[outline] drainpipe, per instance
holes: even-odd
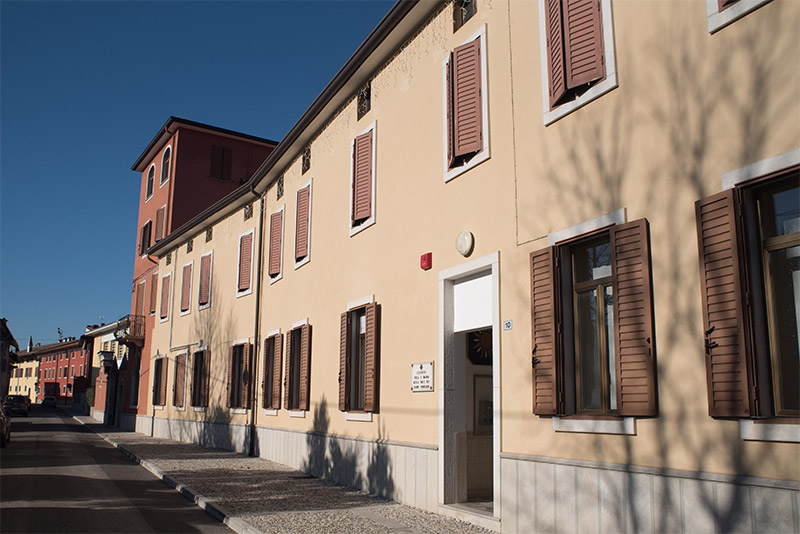
[[[249,456],[255,456],[256,418],[257,407],[255,394],[256,390],[255,386],[256,382],[255,378],[258,374],[257,364],[258,360],[257,355],[259,351],[261,286],[263,271],[262,267],[263,243],[263,227],[266,191],[263,195],[257,194],[252,183],[250,186],[250,192],[260,199],[257,270],[255,294],[255,313],[254,342],[250,357],[250,377],[249,382],[251,405],[250,415]]]

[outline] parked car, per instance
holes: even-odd
[[[56,408],[56,400],[54,396],[45,396],[42,401],[42,407],[55,408]]]
[[[29,408],[29,401],[27,397],[22,395],[8,395],[2,403],[3,410],[8,414],[18,413],[27,417]]]
[[[11,436],[11,424],[10,419],[2,408],[0,408],[0,447],[5,447],[6,443],[10,440]]]

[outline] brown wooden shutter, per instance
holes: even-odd
[[[166,403],[167,386],[168,368],[168,358],[162,358],[161,374],[160,393],[159,397],[160,405],[165,405]]]
[[[378,399],[379,377],[379,332],[378,309],[377,304],[373,303],[366,306],[365,315],[366,322],[365,345],[365,373],[364,396],[364,410],[367,412],[377,412],[379,405]]]
[[[170,276],[166,276],[162,278],[161,302],[160,317],[163,319],[167,318],[169,310],[170,290]]]
[[[266,409],[270,408],[267,403],[267,392],[273,385],[267,381],[269,366],[269,355],[270,357],[269,341],[271,337],[264,340],[263,355],[263,362],[262,369],[263,367],[262,390],[261,394],[262,398],[262,408]],[[274,381],[274,374],[273,379]]]
[[[195,388],[199,386],[195,381],[197,364],[197,351],[192,355],[191,364],[192,373],[189,382],[189,397],[190,405],[197,406],[196,401],[195,392]]]
[[[238,289],[240,291],[244,291],[250,289],[251,273],[252,239],[253,234],[249,233],[241,237],[240,242],[239,272]]]
[[[165,207],[161,207],[156,211],[155,234],[155,241],[157,242],[162,239],[163,239],[165,231]]]
[[[158,279],[158,273],[151,274],[150,300],[150,305],[149,310],[151,314],[154,314],[156,310],[157,293]]]
[[[734,189],[696,201],[696,208],[703,321],[706,334],[706,357],[709,415],[713,417],[749,417],[752,413],[749,399],[748,362],[750,357],[745,336],[746,313],[743,304],[741,285],[742,281],[739,240],[736,227],[737,214]]]
[[[454,163],[454,141],[455,137],[453,115],[453,65],[454,61],[452,51],[446,66],[446,80],[447,86],[446,90],[447,136],[447,148],[448,168],[452,167]]]
[[[566,85],[565,66],[563,21],[562,10],[562,0],[545,0],[546,36],[548,65],[549,99],[551,108],[557,105],[559,101],[565,94],[567,89]]]
[[[292,377],[290,377],[291,367],[291,352],[292,330],[290,330],[286,336],[285,364],[284,383],[284,409],[289,410],[290,408],[290,386],[289,382]]]
[[[184,407],[185,380],[186,370],[186,354],[176,356],[175,381],[174,406],[179,407]]]
[[[232,394],[233,372],[233,362],[234,348],[232,345],[229,350],[228,364],[227,371],[227,384],[226,403],[228,408],[232,407]]]
[[[280,409],[280,390],[281,368],[282,342],[283,336],[277,333],[274,337],[275,340],[273,350],[274,355],[273,358],[273,381],[271,386],[273,389],[272,405],[270,407],[273,409]]]
[[[182,278],[181,307],[181,311],[187,311],[190,307],[191,287],[192,269],[192,265],[190,264],[183,267]]]
[[[310,372],[311,356],[310,352],[311,346],[311,326],[307,324],[301,327],[300,371],[299,408],[305,410],[309,410],[310,390]]]
[[[250,381],[250,371],[251,367],[250,362],[250,355],[252,351],[252,344],[246,343],[243,348],[242,355],[242,368],[239,406],[247,409],[251,408]]]
[[[353,153],[354,164],[353,173],[353,222],[369,218],[372,213],[372,158],[373,130],[370,131],[357,137],[354,142]]]
[[[153,384],[152,399],[152,404],[156,406],[160,405],[159,399],[160,389],[160,384],[155,383],[156,377],[159,381],[161,378],[161,368],[162,362],[160,358],[156,358],[154,362]],[[57,377],[60,378],[60,371]]]
[[[205,305],[209,303],[210,299],[211,265],[212,258],[211,254],[201,257],[201,267],[199,289],[199,305]]]
[[[203,357],[203,380],[201,394],[201,400],[202,406],[208,406],[209,402],[210,378],[210,351],[206,350]]]
[[[455,48],[453,52],[453,100],[454,158],[474,153],[480,151],[483,145],[482,131],[481,63],[480,56],[481,42],[479,37],[473,41]]]
[[[220,146],[214,145],[212,148],[211,161],[210,176],[216,178],[223,178],[224,153],[224,148]]]
[[[295,260],[298,261],[304,258],[308,255],[309,219],[310,195],[311,187],[310,185],[297,192],[296,236],[295,251]]]
[[[135,298],[136,296],[135,315],[143,315],[144,301],[144,294],[145,292],[144,283],[137,283],[136,288],[136,293]]]
[[[603,36],[601,20],[600,2],[596,0],[566,0],[563,13],[564,17],[564,31],[566,84],[569,89],[604,78],[605,74],[603,58]]]
[[[272,214],[270,218],[270,236],[268,273],[270,277],[278,276],[281,272],[282,231],[283,210]]]
[[[610,231],[613,276],[613,295],[617,405],[619,416],[653,417],[657,415],[657,392],[651,264],[650,257],[649,224],[645,218],[612,227]]]
[[[350,378],[349,374],[350,362],[350,325],[351,319],[349,311],[341,314],[340,325],[340,351],[339,374],[338,380],[339,384],[339,411],[347,411],[349,407],[349,392],[348,383]]]
[[[232,174],[232,149],[225,147],[223,150],[223,152],[222,179],[231,180]]]
[[[556,252],[554,247],[548,247],[531,254],[531,299],[533,358],[533,413],[537,415],[555,415],[560,413],[559,393],[559,374],[560,366],[558,349],[559,345],[557,329],[558,321],[557,302],[558,298],[556,264]]]

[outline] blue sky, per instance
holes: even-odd
[[[68,336],[80,336],[87,324],[114,321],[129,312],[140,176],[129,168],[170,115],[280,141],[391,7],[394,1],[138,2],[0,2],[0,312],[23,349],[30,336],[41,344],[57,341],[59,328]]]

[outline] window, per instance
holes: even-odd
[[[542,66],[544,125],[549,124],[617,86],[615,64],[610,0],[548,0],[540,3],[540,44],[542,52]]]
[[[154,272],[151,276],[150,299],[149,311],[151,315],[155,315],[157,296],[157,290],[158,274]]]
[[[79,369],[79,376],[83,376],[83,364],[80,364]]]
[[[485,26],[462,44],[454,49],[443,62],[444,96],[444,127],[445,159],[444,163],[445,181],[449,181],[466,170],[484,161],[489,158],[487,114]]]
[[[207,308],[210,304],[211,283],[212,267],[212,261],[213,255],[210,253],[201,257],[201,266],[198,303],[199,305],[199,309]]]
[[[708,31],[713,33],[721,29],[772,0],[706,0]]]
[[[214,145],[212,147],[211,160],[210,177],[220,179],[231,180],[232,153],[230,148]]]
[[[281,278],[282,268],[282,248],[283,220],[284,206],[270,216],[269,252],[268,265],[268,274],[270,278],[270,283],[277,281]]]
[[[70,369],[70,378],[74,378],[74,365],[72,365]]]
[[[295,269],[309,261],[310,224],[311,182],[297,191],[296,231],[295,250]]]
[[[182,273],[181,301],[180,305],[181,315],[187,315],[190,311],[191,294],[192,280],[193,261],[183,266]]]
[[[146,255],[146,250],[150,247],[151,243],[151,221],[148,220],[143,226],[141,230],[141,236],[140,242],[139,255],[142,256]]]
[[[653,417],[657,415],[656,368],[650,254],[649,225],[646,218],[590,232],[531,254],[533,357],[533,412],[538,415],[599,415]]]
[[[229,352],[228,368],[227,397],[227,406],[230,408],[250,408],[249,382],[250,374],[250,360],[251,346],[248,342],[232,346]]]
[[[281,366],[282,344],[283,337],[279,332],[267,337],[264,344],[264,379],[262,383],[262,407],[265,409],[278,409],[280,406],[280,388]]]
[[[301,174],[305,174],[310,169],[311,161],[311,151],[310,146],[305,148],[302,154]]]
[[[800,298],[800,211],[796,200],[800,197],[800,164],[791,168],[751,180],[696,202],[709,408],[709,416],[723,418],[800,416],[800,352],[798,341]]]
[[[284,176],[282,175],[278,178],[276,188],[276,200],[280,200],[282,197],[284,193]]]
[[[252,257],[252,252],[253,230],[240,236],[239,249],[238,277],[237,290],[237,297],[251,293]]]
[[[359,120],[370,111],[371,107],[371,83],[369,82],[359,90],[357,97],[357,120]]]
[[[168,274],[162,278],[160,317],[161,321],[165,321],[168,317],[169,313],[170,301],[170,281],[171,275]]]
[[[166,357],[159,357],[155,359],[153,375],[153,394],[152,401],[154,406],[164,406],[166,402],[167,380],[167,369],[168,365]]]
[[[309,405],[311,342],[311,326],[306,323],[295,327],[287,334],[286,345],[286,363],[285,376],[286,384],[284,388],[284,408],[288,410],[309,410]]]
[[[339,384],[339,407],[340,411],[371,412],[378,412],[378,364],[379,360],[378,345],[378,307],[374,302],[345,312],[341,316]]]
[[[198,351],[194,353],[192,365],[193,366],[191,390],[191,401],[193,407],[204,407],[208,406],[209,392],[209,384],[210,352],[206,350],[204,351]]]
[[[244,219],[245,221],[253,217],[253,204],[251,203],[244,207],[243,213]]]
[[[352,143],[351,197],[350,232],[351,236],[374,223],[375,179],[374,166],[375,150],[374,141],[375,125],[374,122],[365,132],[355,138]]]
[[[146,202],[153,195],[154,187],[155,166],[154,164],[149,167],[146,184]]]
[[[180,408],[184,407],[185,388],[186,366],[187,354],[181,354],[176,357],[173,399],[173,406]]]
[[[167,182],[170,176],[171,152],[171,147],[167,147],[164,152],[162,158],[161,174],[160,181],[160,186]]]
[[[206,242],[210,242],[212,240],[213,236],[213,227],[209,227],[206,231],[205,240]]]
[[[157,242],[164,238],[166,234],[166,205],[158,209],[156,212],[155,233],[154,238],[156,242]]]
[[[131,377],[130,406],[134,407],[138,406],[138,402],[140,381],[140,354],[138,349],[134,349],[131,353],[130,363],[131,367]]]
[[[135,315],[141,316],[143,314],[144,302],[144,297],[146,288],[145,286],[146,282],[142,281],[136,285],[135,302]]]
[[[457,31],[460,27],[475,15],[477,8],[475,0],[455,0],[453,3],[453,32]]]

